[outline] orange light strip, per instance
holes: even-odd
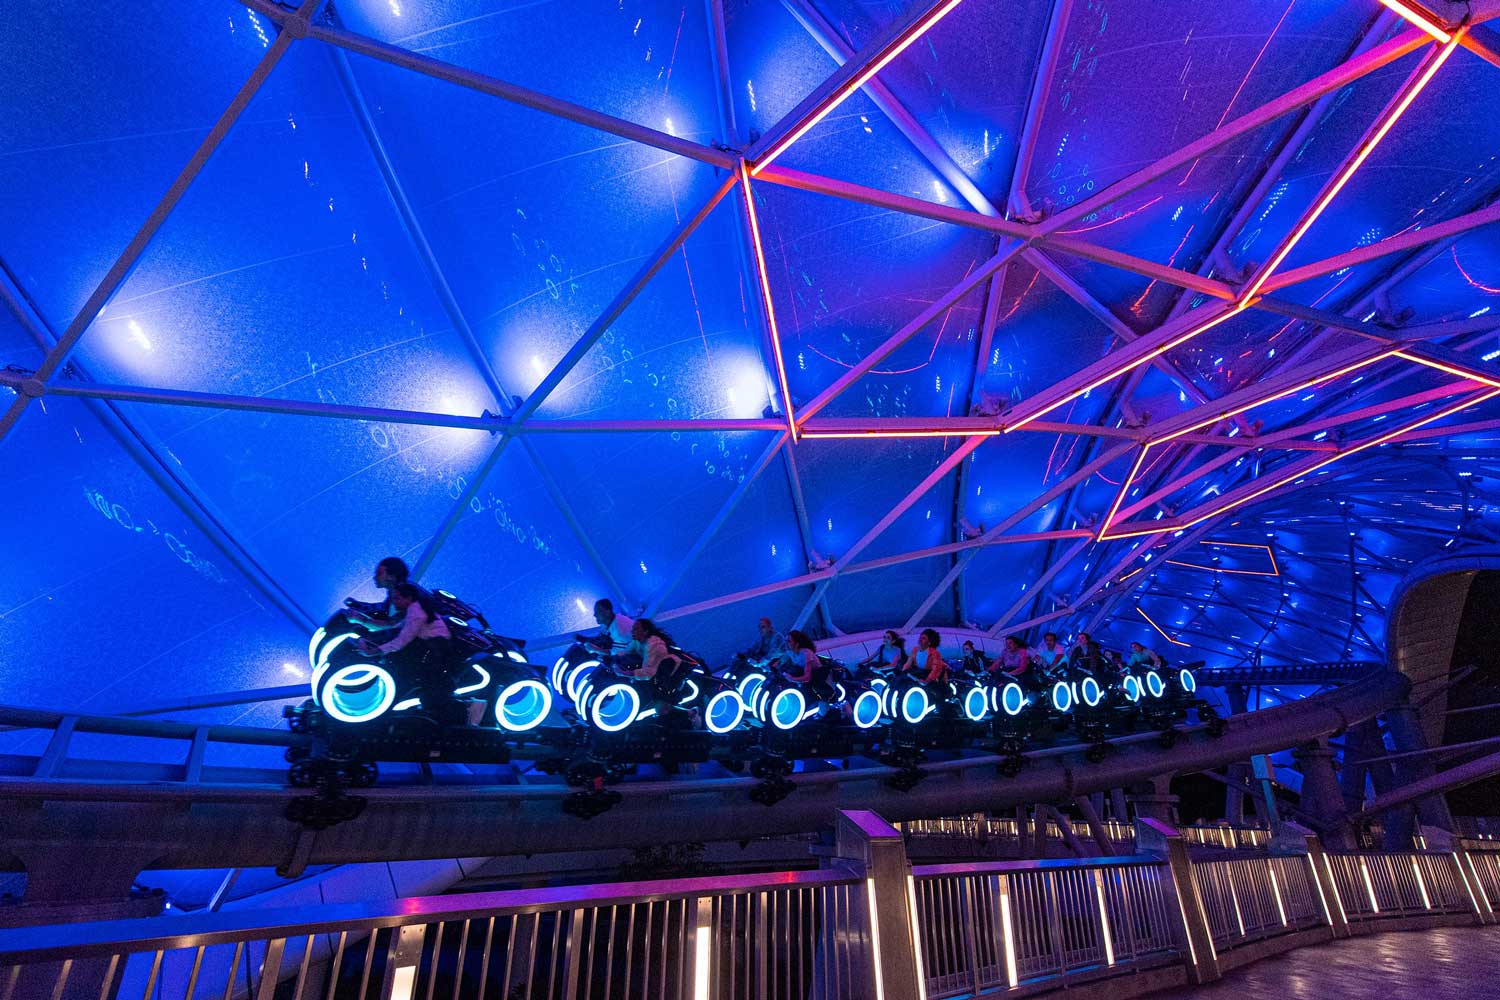
[[[1415,9],[1397,0],[1378,0],[1381,4],[1441,43],[1448,43],[1452,37],[1450,33],[1444,30],[1424,13]]]
[[[1132,369],[1146,363],[1240,313],[1253,304],[1247,300],[1234,303],[1232,308],[1200,325],[1191,328],[1187,332],[1150,352],[1141,358],[1127,362],[1033,414],[1005,427],[1006,432],[1020,429],[1032,421]]]
[[[1164,638],[1169,642],[1177,645],[1186,647],[1191,644],[1179,641],[1173,638],[1169,635],[1142,609],[1137,607],[1138,613]]]
[[[1500,387],[1482,395],[1457,404],[1421,420],[1345,450],[1303,469],[1294,472],[1256,491],[1187,521],[1158,525],[1111,535],[1100,535],[1100,541],[1143,536],[1184,529],[1240,506],[1295,479],[1305,476],[1340,459],[1378,445],[1438,420],[1482,403],[1500,394]]]
[[[962,0],[949,0],[914,24],[905,35],[897,39],[890,49],[871,64],[836,90],[817,112],[766,150],[750,168],[751,176],[757,175],[797,140],[822,120],[845,100],[864,85],[956,7]]]
[[[1493,387],[1500,388],[1500,381],[1482,374],[1397,350],[1391,353],[1406,360],[1472,381],[1482,383]]]
[[[1446,40],[1443,48],[1374,133],[1345,165],[1334,184],[1319,198],[1312,210],[1289,236],[1243,293],[1244,300],[1254,296],[1305,235],[1332,201],[1354,175],[1458,46],[1459,36],[1455,34]]]
[[[1142,464],[1150,447],[1150,443],[1145,443],[1141,447],[1136,460],[1129,473],[1124,479],[1109,512],[1101,524],[1097,540],[1103,541],[1105,533],[1108,529],[1117,513],[1134,478]]]
[[[1178,560],[1164,560],[1167,564],[1200,569],[1226,574],[1277,577],[1281,575],[1272,550],[1270,546],[1262,544],[1204,541],[1199,541],[1198,545],[1251,548],[1263,551],[1267,554],[1272,567],[1271,571],[1259,571],[1231,569]]]
[[[1247,403],[1239,407],[1227,410],[1184,429],[1153,440],[1151,444],[1164,443],[1204,427],[1235,416],[1262,405],[1281,399],[1383,360],[1394,355],[1406,357],[1401,351],[1393,349],[1362,361],[1356,362],[1330,373],[1311,379],[1291,388]]]
[[[760,281],[760,290],[763,307],[766,317],[773,351],[779,385],[792,442],[796,442],[800,436],[794,414],[780,342],[779,330],[776,319],[753,194],[750,183],[750,175],[743,160],[739,164],[743,195],[749,220],[752,244]]]

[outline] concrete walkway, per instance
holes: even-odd
[[[1197,1000],[1249,1000],[1261,997],[1291,1000],[1359,1000],[1366,997],[1387,1000],[1477,1000],[1500,997],[1500,927],[1442,928],[1418,932],[1395,932],[1331,942],[1255,962],[1227,974],[1222,981],[1201,987],[1152,993],[1152,1000],[1182,997]]]

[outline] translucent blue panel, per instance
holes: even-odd
[[[803,547],[784,459],[778,455],[756,479],[725,522],[688,567],[680,582],[663,596],[665,607],[676,607],[720,596],[732,589],[744,589],[791,578],[809,572]]]
[[[961,508],[963,515],[974,528],[993,529],[1070,473],[1057,459],[1066,454],[1076,439],[1041,433],[1015,433],[986,442],[971,457],[966,493]],[[1034,515],[1012,529],[1013,533],[1040,530],[1040,515]]]
[[[877,522],[928,475],[957,444],[957,439],[909,438],[868,441],[835,439],[823,440],[804,439],[797,447],[797,459],[815,550],[827,558],[837,559],[863,537]]]
[[[1197,386],[1196,379],[1188,383],[1187,371],[1182,372],[1185,377],[1170,376],[1154,363],[1142,373],[1130,397],[1130,404],[1137,414],[1149,415],[1150,419],[1158,422],[1172,417],[1198,404],[1199,396],[1190,393],[1189,389]]]
[[[1019,624],[1028,614],[1030,598],[1035,596],[1035,581],[1045,569],[1042,561],[1046,548],[1045,543],[1018,543],[984,547],[970,562],[966,568],[964,582],[967,617],[982,627],[993,627],[1011,607],[1024,600],[1006,625]],[[1007,628],[1001,634],[1011,634]]]
[[[756,186],[762,234],[793,401],[808,402],[995,253],[992,238],[959,227],[760,183]],[[826,416],[920,416],[953,413],[950,395],[958,386],[958,412],[962,412],[975,353],[973,340],[983,283],[823,410]],[[921,269],[908,266],[915,257],[928,262]]]
[[[1419,322],[1444,319],[1461,320],[1495,315],[1495,325],[1500,327],[1500,231],[1488,226],[1467,234],[1455,243],[1445,248],[1411,276],[1397,285],[1394,291],[1395,300],[1416,310]],[[1494,347],[1488,346],[1480,354],[1487,353]]]
[[[9,570],[0,583],[0,613],[7,639],[0,647],[0,671],[9,702],[105,713],[191,694],[293,683],[306,660],[306,635],[271,604],[163,493],[81,401],[53,398],[33,404],[0,446],[0,460],[14,471],[0,497],[0,523],[7,525]]]
[[[1031,396],[1105,354],[1115,338],[1108,328],[1039,272],[1024,262],[1009,267],[987,364],[980,385],[986,398],[1003,407]],[[1095,392],[1079,398],[1077,409],[1087,410],[1089,401],[1101,397]],[[1061,419],[1070,410],[1066,407],[1052,412],[1049,419]],[[1082,413],[1076,413],[1066,419],[1078,419]]]
[[[495,404],[438,301],[404,230],[325,49],[312,44],[293,46],[147,250],[140,264],[81,342],[78,357],[102,381],[477,415]],[[176,415],[153,412],[162,427],[178,426]]]
[[[705,144],[718,135],[714,77],[706,26],[706,5],[678,0],[593,0],[563,4],[516,4],[485,0],[440,0],[406,4],[387,0],[343,0],[337,6],[336,20],[349,28],[428,56]]]
[[[724,9],[736,136],[735,144],[746,144],[763,135],[836,71],[837,65],[780,3],[753,4],[725,3]]]
[[[372,570],[379,558],[394,554],[414,562],[494,443],[492,437],[479,431],[225,411],[194,410],[191,420],[162,435],[176,474],[216,512],[218,517],[310,614],[319,619],[351,593],[373,600]],[[128,419],[150,426],[160,407],[128,406],[121,408]]]
[[[1060,250],[1050,250],[1049,254],[1060,270],[1106,311],[1138,334],[1149,330],[1148,320],[1176,298],[1177,288],[1167,283],[1127,270],[1072,256]],[[1102,321],[1091,316],[1095,324],[1102,326]]]
[[[1285,266],[1294,267],[1474,210],[1494,191],[1500,178],[1500,122],[1492,112],[1495,67],[1459,51],[1434,76],[1288,258]]]
[[[986,1],[960,4],[880,72],[879,79],[935,143],[969,176],[993,203],[1003,208],[1018,147],[1020,129],[1035,66],[1049,16],[1046,4],[1007,4]],[[856,50],[863,50],[894,22],[907,19],[924,5],[906,5],[913,10],[899,10],[898,5],[857,0],[828,0],[818,5],[836,25],[843,39]]]
[[[1242,0],[1210,5],[1175,0],[1156,4],[1101,3],[1072,8],[1041,121],[1027,192],[1036,208],[1064,208],[1323,72],[1345,58],[1377,12],[1357,5],[1281,5]]]
[[[747,307],[747,295],[758,294],[746,284],[745,253],[738,216],[743,210],[737,194],[730,194],[710,215],[546,400],[538,412],[541,417],[613,419],[761,418],[775,393],[776,375],[761,358],[764,339],[758,311]],[[505,379],[517,391],[530,391],[538,385],[573,344],[549,337],[522,365],[506,364]]]
[[[919,498],[904,512],[861,554],[860,559],[869,559],[927,549],[954,541],[953,514],[960,475],[956,470],[949,472]],[[963,443],[961,438],[947,439],[946,456]]]
[[[671,578],[680,561],[770,443],[769,433],[647,433],[537,436],[533,446],[538,457],[565,492],[568,501],[630,605],[641,605]],[[723,590],[735,589],[734,577],[721,576]]]
[[[6,5],[0,14],[0,59],[6,67],[6,87],[0,98],[0,241],[8,267],[54,325],[65,326],[150,213],[266,50],[274,29],[268,21],[227,0],[190,4],[103,5],[85,0],[59,0],[43,5]]]
[[[829,608],[839,629],[848,632],[900,627],[911,613],[941,581],[951,566],[951,561],[944,556],[907,562],[891,567],[838,578],[827,592]],[[929,620],[951,621],[953,616],[952,589],[947,587],[928,615]]]
[[[750,647],[757,636],[757,624],[760,617],[769,617],[776,628],[782,631],[789,629],[812,593],[811,588],[803,586],[775,592],[761,597],[687,615],[657,620],[682,647],[704,654],[715,667],[726,666],[734,653]],[[803,627],[811,636],[823,632],[821,616],[814,610]]]
[[[507,391],[539,381],[534,360],[561,357],[687,215],[694,213],[720,183],[711,168],[436,80],[353,57],[353,70],[392,162],[445,277]]]
[[[610,592],[565,520],[521,443],[512,441],[505,448],[422,578],[425,585],[449,590],[483,610],[494,629],[504,634],[530,638],[595,627],[592,611],[594,601]],[[468,486],[468,476],[452,485]]]
[[[1421,63],[1421,51],[1408,55],[1360,79],[1342,89],[1240,233],[1227,247],[1234,264],[1256,266],[1269,259],[1314,203],[1322,189],[1335,177],[1341,165],[1351,156],[1368,129],[1376,123],[1383,108]],[[1343,233],[1344,250],[1361,239],[1361,233]]]
[[[34,371],[42,361],[43,353],[40,345],[23,329],[9,310],[0,307],[0,369],[7,366]],[[8,401],[14,398],[14,391],[0,385],[0,401]]]

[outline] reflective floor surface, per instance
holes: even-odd
[[[1262,997],[1316,1000],[1327,998],[1409,997],[1424,1000],[1472,1000],[1500,996],[1500,927],[1444,928],[1419,932],[1396,932],[1332,942],[1255,962],[1227,974],[1221,981],[1201,987],[1152,993],[1152,1000],[1191,996],[1195,1000]]]

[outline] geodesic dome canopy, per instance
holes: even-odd
[[[208,0],[144,3],[57,2],[0,10],[7,84],[0,96],[0,386],[3,674],[7,700],[108,712],[172,695],[295,683],[309,629],[347,594],[370,596],[370,566],[393,553],[537,645],[587,625],[598,595],[665,621],[684,643],[727,653],[762,615],[819,633],[972,623],[994,634],[1090,628],[1110,646],[1138,639],[1181,657],[1307,659],[1381,655],[1385,598],[1413,560],[1493,534],[1500,268],[1500,43],[1494,3],[1275,2],[730,0],[501,3],[494,0]]]

